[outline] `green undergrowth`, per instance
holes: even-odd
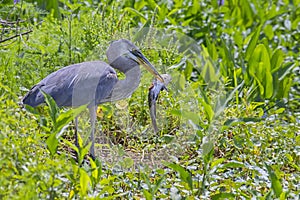
[[[245,1],[225,0],[225,5],[219,6],[216,1],[129,1],[119,2],[105,1],[98,3],[86,0],[81,2],[50,1],[47,5],[40,1],[22,1],[16,4],[6,0],[0,7],[1,30],[0,67],[0,199],[114,199],[119,198],[136,199],[296,199],[300,197],[300,174],[299,75],[300,0],[274,2],[253,0]],[[100,59],[106,61],[105,51],[111,40],[125,38],[133,40],[159,72],[171,74],[172,78],[167,91],[162,91],[157,103],[158,133],[154,135],[148,108],[148,91],[154,77],[142,68],[142,79],[139,87],[129,99],[100,105],[97,112],[96,139],[96,158],[95,162],[87,156],[90,145],[88,138],[90,132],[89,115],[85,106],[74,109],[58,108],[53,100],[46,93],[47,103],[37,108],[23,107],[19,104],[23,95],[35,84],[52,72],[70,64]],[[80,147],[74,146],[74,119],[79,116]],[[79,162],[74,159],[77,153]]]

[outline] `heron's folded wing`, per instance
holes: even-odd
[[[77,106],[94,102],[101,98],[105,98],[111,91],[114,85],[117,81],[116,72],[107,64],[103,62],[99,61],[95,61],[91,62],[87,62],[71,65],[63,68],[49,75],[31,89],[23,99],[23,103],[36,107],[39,104],[44,102],[44,98],[40,90],[42,90],[54,98],[58,106]]]
[[[84,65],[78,68],[75,76],[73,76],[72,80],[65,82],[64,85],[67,96],[68,97],[64,104],[70,106],[79,106],[85,104],[98,104],[99,101],[109,95],[117,81],[117,77],[116,73],[113,68],[112,68],[107,64],[103,62],[89,62]]]

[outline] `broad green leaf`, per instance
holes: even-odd
[[[78,10],[81,5],[82,4],[76,3],[72,3],[68,1],[64,1],[64,5],[65,3],[71,10],[73,12],[77,10]]]
[[[177,8],[173,9],[168,13],[168,16],[170,16],[178,12],[180,10]]]
[[[99,182],[101,178],[102,174],[102,165],[99,159],[96,159],[95,163],[96,163],[98,173],[97,171],[98,178],[97,176],[97,179],[98,181],[96,182]],[[91,157],[90,159],[92,159]]]
[[[253,53],[254,50],[257,44],[259,37],[261,29],[261,26],[259,26],[253,35],[250,41],[246,50],[245,56],[245,60],[248,61],[249,61],[250,58]]]
[[[82,168],[80,168],[80,192],[82,197],[86,195],[88,191],[89,187],[89,185],[91,182],[90,178],[86,171]]]
[[[281,88],[281,94],[280,98],[281,97],[287,98],[289,96],[289,92],[293,84],[293,78],[289,77],[291,78],[287,78],[283,79],[284,80],[280,82]]]
[[[218,57],[218,55],[215,44],[211,42],[209,38],[207,37],[205,37],[205,39],[207,47],[208,52],[210,56],[213,61],[216,61]]]
[[[52,133],[47,139],[46,141],[47,147],[50,152],[51,155],[53,156],[56,152],[58,144],[58,139],[56,137],[56,133]]]
[[[110,182],[110,177],[108,178],[102,178],[100,182],[100,185],[105,186],[103,185],[108,185]]]
[[[50,111],[50,115],[55,128],[56,130],[57,128],[57,118],[59,115],[59,109],[55,101],[51,96],[44,92],[45,91],[40,90],[41,92],[44,96],[46,104],[49,106]]]
[[[174,4],[175,3],[174,7],[179,8],[183,6],[183,0],[174,0]]]
[[[97,159],[94,161],[90,156],[89,158],[91,169],[91,178],[90,176],[94,190],[95,188],[100,181],[102,173],[102,166],[99,160]]]
[[[282,186],[279,180],[279,179],[272,168],[272,167],[266,164],[265,165],[268,171],[269,176],[271,181],[271,185],[272,189],[275,194],[277,198],[280,197],[280,196],[282,192]]]
[[[59,0],[44,1],[40,0],[37,0],[32,2],[36,2],[39,8],[45,10],[46,10],[50,13],[51,12],[53,16],[54,17],[60,19],[61,17],[60,18],[59,5]]]
[[[191,191],[193,190],[193,184],[191,174],[184,168],[177,164],[173,163],[169,163],[168,165],[167,163],[167,167],[168,167],[174,170],[179,173],[180,177],[180,178],[183,182],[187,183]]]
[[[212,122],[214,115],[215,114],[213,109],[211,105],[204,100],[206,99],[200,98],[198,99],[201,104],[204,108],[204,110],[206,114],[209,121],[210,122]]]
[[[75,108],[69,110],[61,114],[57,117],[56,124],[56,132],[59,132],[63,127],[67,125],[77,116],[87,108],[87,105],[82,105],[82,106]]]
[[[144,189],[143,190],[143,194],[146,199],[147,200],[153,200],[153,197],[151,193]]]
[[[75,151],[76,151],[77,155],[79,152],[79,150],[76,145],[67,140],[63,138],[61,138],[63,142],[64,143],[69,147]]]
[[[233,37],[236,45],[238,45],[241,49],[243,45],[243,36],[239,33],[241,32],[236,32]]]
[[[162,4],[164,5],[161,5],[158,11],[158,20],[164,21],[166,17],[166,16],[168,13],[168,9],[166,4]]]
[[[222,45],[220,49],[222,57],[223,58],[221,59],[225,61],[220,63],[221,69],[220,68],[221,73],[223,76],[227,76],[231,77],[233,73],[232,73],[235,67],[235,61],[232,53],[229,47],[224,39],[221,40],[222,44]]]
[[[224,123],[225,126],[234,126],[241,123],[254,122],[258,122],[264,119],[258,118],[249,117],[245,117],[243,118],[239,118],[227,119]]]
[[[294,63],[288,62],[289,63],[285,63],[278,71],[278,78],[280,81],[285,79],[286,76],[292,73],[292,69],[296,66]]]
[[[281,98],[285,97],[284,98],[288,97],[291,86],[292,88],[293,82],[292,70],[296,65],[290,62],[289,62],[287,63],[286,63],[279,68],[277,72],[274,73],[274,86],[276,94],[276,97]]]
[[[269,24],[264,27],[264,32],[270,41],[271,40],[272,40],[274,36],[273,27],[273,26]]]
[[[25,104],[24,106],[27,111],[35,115],[36,115],[40,114],[38,110],[39,109],[37,109]]]
[[[242,163],[237,161],[231,161],[227,163],[222,166],[222,168],[243,168],[246,166]]]
[[[208,140],[203,139],[202,150],[202,154],[204,161],[205,166],[207,167],[209,163],[210,163],[213,158],[214,149],[214,145],[213,142],[207,139]]]
[[[272,71],[271,69],[272,74],[280,69],[281,64],[282,66],[283,60],[284,58],[283,53],[281,49],[276,49],[273,54],[271,60],[271,67]]]
[[[171,114],[174,115],[181,117],[180,116],[182,115],[180,110],[171,110]]]
[[[203,45],[202,46],[202,51],[203,59],[196,59],[196,63],[200,66],[202,66],[200,72],[201,76],[205,81],[208,84],[212,82],[215,82],[219,80],[219,75],[216,71],[216,69],[212,61],[207,48]],[[205,62],[203,66],[203,61]]]
[[[111,195],[112,194],[116,191],[115,190],[112,186],[107,186],[103,187],[103,189],[101,191],[101,193],[107,193]],[[115,199],[113,198],[107,198],[110,199]]]
[[[215,167],[216,166],[217,166],[225,161],[225,158],[221,158],[217,159],[212,162],[211,163],[211,168]]]
[[[78,132],[77,140],[78,138],[78,144],[81,149],[83,146],[83,140],[80,134]]]
[[[262,84],[259,79],[255,76],[253,77],[255,81],[252,85],[254,87],[256,87],[258,84],[260,95],[260,96],[264,96],[264,88]]]
[[[149,7],[153,10],[159,8],[159,7],[156,2],[155,0],[149,0],[147,1],[149,5]]]
[[[191,22],[195,19],[191,17],[191,18],[188,19],[182,22],[182,26],[188,26],[190,22]]]
[[[191,11],[191,13],[195,15],[196,14],[198,13],[200,8],[200,4],[198,0],[193,0]]]
[[[202,77],[205,81],[208,84],[213,82],[217,82],[219,79],[219,77],[213,64],[209,58],[204,65],[201,72]]]
[[[139,2],[135,2],[134,6],[134,10],[135,8],[138,12],[139,11],[146,6],[147,6],[148,2],[147,4],[147,1],[137,1]]]
[[[203,154],[204,156],[209,154],[212,150],[214,146],[213,143],[214,142],[208,141],[202,144]]]
[[[273,94],[273,77],[271,71],[271,65],[270,61],[269,54],[264,44],[261,44],[257,45],[253,52],[249,61],[248,72],[255,80],[259,86],[260,90],[260,94],[266,98],[270,98]]]
[[[273,86],[273,77],[270,71],[267,71],[266,74],[266,82],[264,88],[265,86],[265,98],[269,98],[268,99],[272,97],[274,89]]]
[[[284,200],[288,199],[287,196],[288,192],[282,192],[279,198],[280,200]]]
[[[293,20],[292,25],[292,29],[297,29],[298,25],[299,27],[300,22],[300,18],[298,16],[297,18]],[[295,5],[299,5],[300,4],[300,1],[299,0],[295,0],[295,1],[299,1],[299,3],[293,4]]]
[[[130,7],[126,7],[125,9],[124,7],[124,11],[129,12],[135,14],[141,18],[139,19],[143,19],[144,22],[148,19],[140,12],[135,9]]]
[[[91,157],[89,158],[91,169],[92,173],[91,171],[91,176],[92,180],[95,180],[93,181],[92,181],[94,185],[95,184],[97,183],[94,183],[94,181],[98,180],[98,172],[96,163]]]
[[[193,66],[191,62],[187,60],[186,63],[185,67],[184,72],[186,79],[187,80],[189,80],[192,74],[193,70]]]
[[[244,23],[245,27],[248,27],[252,25],[253,24],[253,20],[254,18],[253,13],[257,11],[255,10],[254,12],[253,8],[254,10],[253,6],[251,6],[249,1],[244,1],[243,4],[242,8],[243,18]]]
[[[90,141],[90,143],[82,148],[81,147],[79,151],[80,151],[79,159],[78,163],[80,163],[84,160],[85,154],[86,156],[89,152],[90,148],[92,144]]]
[[[241,11],[241,7],[235,6],[232,11],[233,21],[234,25],[239,26],[241,26],[243,22],[243,19]]]
[[[231,199],[235,199],[237,197],[232,193],[217,193],[219,194],[212,195],[211,198],[212,200],[216,200],[223,199],[221,200],[225,199],[227,200]]]
[[[75,194],[75,191],[72,189],[69,193],[68,197],[69,199],[73,199]]]

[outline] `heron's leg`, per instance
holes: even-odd
[[[78,117],[79,116],[75,117],[74,121],[75,125],[74,132],[75,140],[75,144],[79,151],[78,133]],[[76,160],[79,161],[79,156],[77,152],[75,150]]]
[[[75,125],[75,144],[77,148],[79,148],[78,137],[78,117],[75,117],[75,121],[74,119]]]
[[[91,126],[91,130],[90,139],[92,143],[92,144],[90,148],[90,154],[93,160],[95,160],[94,144],[94,136],[95,130],[96,114],[96,106],[92,106],[90,107],[89,108],[90,116]]]

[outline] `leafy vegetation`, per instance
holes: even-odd
[[[215,1],[131,1],[104,1],[100,3],[90,0],[69,2],[69,1],[48,1],[4,1],[0,6],[1,45],[0,54],[0,107],[0,199],[29,199],[96,198],[113,199],[117,198],[144,199],[162,198],[186,199],[296,199],[300,197],[300,93],[299,43],[300,39],[300,0],[269,1],[265,0],[225,0],[224,6]],[[101,105],[98,110],[97,139],[96,152],[98,159],[94,161],[86,156],[90,146],[88,142],[89,124],[85,106],[74,109],[63,108],[59,110],[52,99],[46,93],[47,105],[34,109],[29,107],[23,108],[18,104],[22,96],[36,83],[50,73],[73,63],[100,59],[106,60],[105,52],[110,40],[127,38],[135,42],[151,62],[163,73],[171,74],[172,78],[168,93],[162,92],[158,104],[158,124],[161,131],[154,136],[148,111],[147,94],[152,77],[144,71],[140,86],[130,99]],[[74,129],[71,121],[79,114],[79,149],[74,144]],[[80,162],[75,162],[72,156],[76,152]]]

